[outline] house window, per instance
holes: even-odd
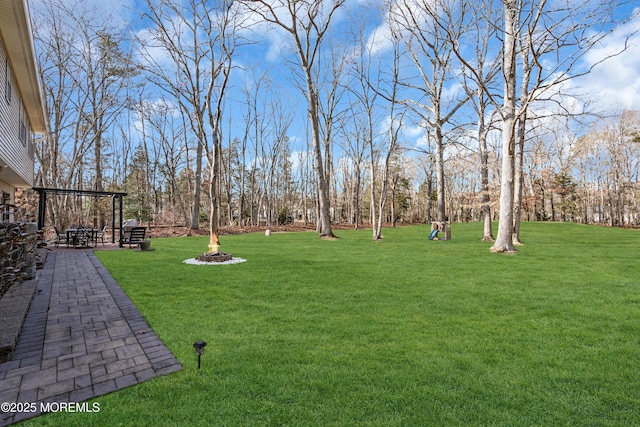
[[[22,143],[22,144],[25,148],[27,144],[27,129],[25,123],[25,112],[22,104],[22,100],[20,100],[20,108],[19,113],[20,111],[18,134],[19,132],[19,138]]]
[[[20,127],[19,132],[20,142],[21,140],[23,146],[26,146],[26,136],[27,138],[26,126],[25,126],[23,118],[21,118],[20,121]]]
[[[2,221],[9,221],[10,219],[11,211],[11,207],[10,203],[11,201],[11,197],[9,193],[3,192],[2,193],[0,200],[0,208],[2,213],[1,218]]]
[[[10,65],[8,59],[5,59],[5,78],[6,76],[5,85],[5,98],[8,104],[12,103],[11,102],[12,85],[11,80],[12,82]]]

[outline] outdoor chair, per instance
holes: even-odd
[[[63,232],[62,233],[58,230],[56,226],[53,226],[55,234],[55,241],[54,243],[56,248],[58,247],[60,243],[65,243],[68,247],[69,243],[68,238],[67,239],[67,234]]]
[[[129,248],[133,247],[132,246],[132,245],[136,245],[141,241],[145,239],[146,229],[146,227],[132,227],[130,233],[127,243],[129,244]]]
[[[108,226],[106,224],[102,229],[102,230],[97,231],[94,235],[95,239],[95,243],[97,246],[98,241],[102,241],[104,247],[105,243],[105,239],[104,241],[106,231],[107,231]]]

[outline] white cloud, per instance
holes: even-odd
[[[283,51],[287,49],[290,44],[287,35],[282,28],[277,27],[272,29],[266,35],[269,42],[267,51],[265,55],[266,60],[270,62],[275,62],[280,61],[283,55]]]
[[[408,137],[413,137],[422,136],[425,132],[424,128],[422,126],[416,125],[414,126],[404,126],[403,130],[403,134],[407,136]]]
[[[582,85],[586,86],[593,95],[594,100],[598,102],[606,109],[640,109],[640,16],[636,9],[636,19],[617,29],[609,36],[605,38],[599,46],[591,50],[585,57],[585,66],[595,66],[590,74],[580,81]],[[626,42],[627,49],[622,52]],[[611,57],[615,52],[620,54]]]
[[[160,65],[169,67],[174,65],[173,61],[166,49],[160,46],[159,42],[156,41],[152,30],[148,29],[138,30],[135,37],[142,43],[143,47],[139,51],[135,53],[135,59],[144,66],[152,66],[154,63]]]
[[[406,40],[412,37],[411,32],[415,31],[413,20],[424,26],[430,26],[433,18],[426,10],[426,6],[435,0],[392,0],[388,5],[383,20],[372,32],[368,40],[367,46],[372,55],[379,54],[390,51],[393,46],[394,40],[393,35],[394,31],[398,35],[396,36]]]
[[[385,21],[373,30],[368,38],[366,46],[368,51],[371,55],[375,55],[389,51],[393,48],[393,37],[390,28],[385,18]]]

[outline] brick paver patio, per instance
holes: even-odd
[[[39,278],[37,289],[26,318],[12,360],[0,364],[0,402],[18,403],[32,403],[36,410],[32,412],[0,412],[0,427],[40,415],[41,402],[77,403],[164,375],[181,370],[181,365],[150,327],[128,297],[91,251],[80,250],[50,252]]]

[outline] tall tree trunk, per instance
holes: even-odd
[[[540,187],[541,187],[540,208],[540,220],[542,221],[546,221],[546,193],[543,185],[541,183]]]
[[[514,202],[513,233],[512,240],[515,245],[522,245],[520,237],[520,226],[522,206],[522,201],[524,181],[524,154],[524,147],[527,115],[525,110],[518,122],[516,157],[515,160],[514,197]]]
[[[480,167],[481,177],[481,198],[483,222],[483,241],[494,241],[492,230],[492,224],[489,189],[489,173],[488,160],[487,137],[487,131],[484,116],[484,111],[480,112],[478,124],[478,133],[480,149],[481,169]],[[480,88],[479,95],[483,96]]]
[[[444,222],[447,220],[445,206],[445,186],[444,163],[444,153],[442,129],[439,125],[435,130],[436,136],[435,146],[436,150],[435,156],[436,176],[437,202],[437,221]]]
[[[103,191],[103,180],[102,157],[102,139],[101,134],[96,134],[94,145],[95,151],[95,191]],[[95,227],[101,228],[105,225],[104,211],[100,208],[99,199],[96,197],[94,201],[95,223],[92,225]],[[96,129],[97,133],[101,131]]]
[[[432,212],[432,203],[433,183],[433,179],[432,174],[430,171],[427,176],[427,198],[426,217],[426,221],[430,223],[433,219]]]
[[[521,245],[523,244],[520,238],[520,231],[521,211],[524,180],[524,151],[527,121],[527,112],[525,107],[518,121],[516,157],[515,161],[514,204],[514,222],[513,226],[514,230],[512,238],[514,245]],[[530,32],[526,37],[526,43],[521,49],[521,56],[523,69],[520,96],[521,105],[526,105],[529,95],[529,86],[533,69],[529,57],[529,53],[533,44]]]
[[[245,207],[245,192],[246,170],[245,164],[246,150],[246,143],[243,139],[241,157],[240,185],[239,202],[239,206],[238,225],[242,227],[245,225],[245,213],[244,215]]]
[[[312,143],[314,155],[314,164],[317,186],[318,206],[317,231],[321,237],[335,237],[331,229],[329,183],[324,167],[322,153],[321,139],[319,127],[318,101],[308,68],[307,68],[307,87],[309,108],[308,109],[309,119],[311,123],[312,137]]]
[[[516,0],[503,0],[505,7],[505,24],[503,58],[503,66],[505,93],[502,115],[502,138],[503,142],[502,153],[500,205],[500,214],[498,232],[495,242],[491,248],[491,252],[516,252],[512,241],[513,231],[514,172],[514,162],[516,111],[516,27],[517,7]]]
[[[220,143],[217,135],[214,130],[213,138],[212,157],[210,164],[209,190],[210,204],[210,214],[209,218],[210,240],[209,248],[210,252],[217,252],[218,248],[220,244],[218,227],[219,225],[219,196],[220,192],[219,187],[221,153]]]
[[[192,209],[191,214],[191,220],[190,229],[194,230],[199,229],[200,215],[200,201],[201,197],[202,175],[202,162],[203,148],[201,143],[198,143],[196,153],[196,169],[194,179],[194,193]]]
[[[354,224],[354,229],[357,230],[359,229],[360,221],[360,191],[361,181],[360,158],[355,170],[355,174],[353,186],[354,186],[353,192],[352,199],[353,212],[352,212]]]
[[[373,145],[373,139],[369,137],[370,163],[369,161],[371,182],[370,185],[370,221],[372,225],[372,236],[373,240],[377,240],[381,239],[381,223],[378,222],[377,218],[376,187],[375,183],[376,175],[376,166],[375,151]]]

